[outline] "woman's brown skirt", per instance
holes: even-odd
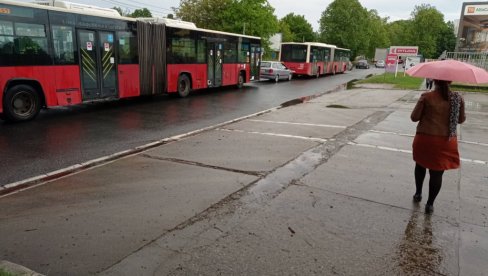
[[[457,137],[452,137],[449,139],[445,136],[436,136],[417,133],[413,142],[413,158],[415,162],[425,168],[438,171],[459,168],[460,164]]]

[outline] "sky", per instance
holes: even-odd
[[[443,14],[446,21],[452,21],[460,18],[461,11],[463,2],[471,2],[468,0],[394,0],[359,0],[362,6],[368,10],[375,9],[381,17],[389,17],[389,21],[393,21],[403,19],[408,19],[415,6],[425,3],[434,6]],[[292,12],[297,15],[304,15],[308,22],[311,24],[315,31],[318,31],[319,26],[318,22],[322,13],[333,0],[267,0],[275,9],[275,14],[279,19]],[[73,2],[94,5],[104,7],[110,7],[117,6],[131,10],[146,7],[152,12],[153,16],[165,16],[169,13],[173,13],[171,8],[179,6],[180,0],[161,0],[157,1],[143,0],[69,0]],[[34,0],[20,0],[23,2],[31,2]]]

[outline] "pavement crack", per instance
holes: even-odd
[[[141,154],[142,157],[163,161],[167,161],[177,163],[189,165],[209,168],[219,170],[223,170],[237,173],[250,175],[260,177],[262,177],[268,173],[264,171],[247,171],[224,167],[211,165],[198,162],[185,160],[176,158],[172,158],[160,157],[147,154]]]

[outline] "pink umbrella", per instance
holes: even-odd
[[[436,61],[421,63],[414,66],[407,70],[406,73],[411,76],[451,81],[466,83],[473,83],[477,84],[482,83],[488,83],[488,73],[485,69],[477,67],[467,63],[455,60],[443,60],[439,61]]]

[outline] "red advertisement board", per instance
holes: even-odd
[[[396,68],[397,61],[398,55],[396,54],[388,54],[386,58],[385,67],[385,71],[388,72],[395,72]]]

